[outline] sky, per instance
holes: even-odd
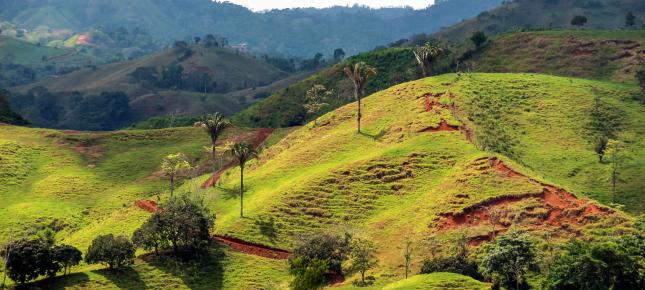
[[[280,9],[284,8],[303,7],[313,7],[322,8],[336,5],[345,6],[351,6],[356,3],[376,8],[398,6],[411,6],[416,9],[423,9],[435,1],[433,0],[305,0],[226,0],[229,2],[245,6],[255,11],[267,10],[276,8]]]

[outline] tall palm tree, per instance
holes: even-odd
[[[213,170],[215,173],[217,164],[216,159],[217,156],[216,151],[216,142],[217,140],[225,130],[227,128],[231,126],[231,123],[227,120],[220,113],[216,112],[216,113],[204,116],[200,122],[201,126],[209,135],[211,139],[212,147],[211,146],[212,153],[211,151],[213,162]],[[213,182],[212,186],[214,187],[215,183]],[[220,170],[221,168],[221,161],[220,163]]]
[[[361,99],[364,93],[364,88],[370,76],[377,74],[377,70],[374,68],[362,62],[358,62],[351,66],[345,67],[344,71],[347,77],[353,81],[354,87],[354,96],[357,101],[358,105],[358,113],[357,117],[358,129],[358,133],[361,133],[360,125],[361,115]]]
[[[258,152],[254,149],[253,145],[245,142],[241,142],[233,145],[230,150],[231,155],[235,157],[239,163],[240,169],[240,217],[243,217],[243,209],[244,177],[244,173],[245,163],[250,160],[258,156]]]
[[[443,53],[443,49],[437,46],[427,42],[424,46],[416,47],[412,50],[416,60],[420,67],[422,71],[423,77],[427,77],[429,73],[431,63],[440,55]]]

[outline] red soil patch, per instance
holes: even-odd
[[[579,199],[565,190],[551,185],[539,182],[531,178],[528,182],[534,182],[543,186],[543,191],[539,193],[531,193],[519,196],[507,196],[491,200],[466,208],[461,213],[455,214],[451,213],[443,214],[438,226],[440,230],[456,229],[463,226],[476,226],[484,223],[495,224],[496,232],[505,232],[511,224],[499,222],[500,218],[491,218],[491,208],[502,208],[520,201],[531,198],[537,198],[541,200],[543,207],[548,210],[547,216],[534,216],[543,225],[557,228],[566,227],[577,235],[580,233],[574,227],[584,225],[599,218],[614,213],[610,209],[602,208],[595,204],[591,203],[587,200]],[[512,169],[495,157],[491,162],[492,168],[500,174],[512,178],[527,178],[526,176]],[[470,241],[470,245],[478,245],[485,241],[489,241],[494,237],[492,232],[487,235],[473,237]]]
[[[233,160],[225,165],[220,169],[213,173],[211,177],[202,184],[201,188],[207,188],[212,186],[218,182],[220,178],[222,173],[231,168],[237,166],[237,162]],[[252,144],[256,149],[260,147],[266,140],[275,130],[271,128],[261,128],[256,130],[254,138],[251,141]]]
[[[140,200],[135,202],[135,205],[140,208],[146,211],[153,213],[159,211],[160,208],[159,208],[157,203],[153,201],[149,200]]]
[[[421,132],[430,132],[449,131],[458,131],[459,129],[459,127],[450,125],[444,120],[442,120],[438,127],[428,127],[420,131]]]
[[[284,250],[244,241],[240,239],[218,235],[213,235],[212,239],[217,242],[228,246],[236,251],[272,259],[287,259],[291,254],[291,252]],[[161,209],[156,202],[149,200],[140,200],[135,202],[136,206],[146,211],[153,213],[159,211]]]
[[[235,238],[218,235],[214,235],[212,239],[220,243],[228,246],[234,250],[248,254],[274,259],[287,259],[291,254],[291,252],[285,250],[273,248],[262,245],[249,242],[245,241]]]

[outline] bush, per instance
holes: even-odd
[[[545,289],[645,289],[645,260],[643,256],[645,245],[642,233],[638,236],[624,237],[615,242],[608,242],[597,244],[573,240],[566,245],[564,254],[560,255],[549,269],[549,273],[543,285]],[[639,240],[640,242],[632,243]]]
[[[492,279],[495,285],[501,285],[509,289],[516,288],[527,289],[528,285],[525,278],[526,273],[532,271],[537,270],[537,265],[535,261],[534,247],[533,243],[526,234],[516,233],[508,235],[502,236],[495,241],[484,246],[483,251],[483,256],[480,266],[484,275],[488,278]]]
[[[342,274],[342,263],[347,260],[350,252],[351,235],[345,234],[344,236],[324,233],[325,234],[318,234],[307,237],[300,241],[294,250],[292,257],[292,259],[296,259],[301,258],[305,264],[307,264],[314,260],[327,261],[329,270],[338,274]]]
[[[316,258],[308,261],[302,257],[289,260],[290,266],[290,273],[295,277],[291,284],[292,289],[298,290],[321,289],[325,284],[327,280],[325,276],[329,269],[327,260],[320,260]]]
[[[420,274],[427,274],[437,272],[447,272],[460,274],[472,277],[479,280],[483,279],[482,275],[478,271],[477,265],[475,262],[471,261],[464,257],[454,256],[449,256],[447,257],[439,257],[432,259],[428,259],[424,261],[421,270]]]
[[[111,234],[99,236],[93,240],[87,251],[85,258],[86,263],[91,264],[102,263],[107,264],[109,269],[121,268],[132,264],[134,259],[135,249],[132,243],[124,236],[115,236]]]

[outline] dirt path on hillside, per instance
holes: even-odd
[[[214,172],[211,177],[204,182],[201,186],[201,188],[207,188],[212,186],[218,182],[222,174],[227,170],[234,167],[238,164],[234,159],[226,164],[220,169]],[[261,128],[256,130],[256,134],[251,142],[255,149],[258,149],[268,138],[275,130],[271,128]]]
[[[259,244],[249,242],[236,238],[219,235],[213,235],[212,239],[219,243],[227,246],[236,251],[252,255],[274,259],[286,259],[292,254],[289,251],[270,247]],[[140,200],[135,202],[136,206],[146,211],[153,213],[162,210],[155,201],[147,200]]]

